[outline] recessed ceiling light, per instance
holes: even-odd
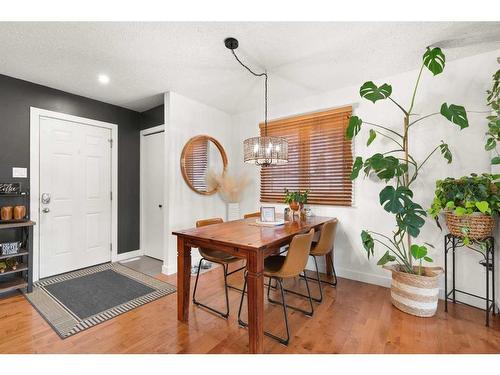
[[[110,81],[110,79],[108,75],[104,74],[99,74],[98,77],[99,84],[100,83],[104,85],[109,83]]]

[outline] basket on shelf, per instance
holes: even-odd
[[[467,232],[467,237],[473,240],[481,240],[488,237],[492,234],[495,224],[493,217],[491,216],[479,213],[468,214],[459,216],[450,211],[445,214],[447,226],[451,234],[458,237],[465,237],[464,228]]]

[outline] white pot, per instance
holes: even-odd
[[[227,221],[238,220],[241,218],[240,215],[240,204],[238,203],[227,203]]]

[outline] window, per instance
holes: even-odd
[[[289,157],[288,164],[265,167],[261,167],[261,202],[283,202],[284,190],[309,190],[308,203],[314,204],[348,206],[352,206],[352,183],[350,176],[353,163],[351,141],[345,138],[345,134],[352,107],[349,106],[332,110],[304,115],[268,122],[268,136],[282,136],[288,138]],[[260,124],[261,136],[264,132],[264,124]]]

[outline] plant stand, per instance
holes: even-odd
[[[469,249],[477,252],[485,258],[478,263],[486,268],[486,290],[485,297],[473,294],[456,288],[455,281],[455,266],[456,250],[465,246],[463,242],[462,238],[455,236],[451,234],[447,234],[444,238],[445,260],[445,312],[448,312],[448,301],[452,301],[454,303],[458,303],[477,308],[477,307],[458,300],[456,299],[456,293],[460,293],[483,300],[485,303],[486,326],[489,326],[490,316],[490,312],[494,315],[496,314],[495,295],[495,271],[494,248],[494,237],[488,237],[483,240],[486,245],[485,252],[470,248]],[[452,252],[452,289],[448,292],[448,281],[447,277],[448,273],[448,253]],[[490,273],[491,275],[491,279],[492,293],[490,298]]]

